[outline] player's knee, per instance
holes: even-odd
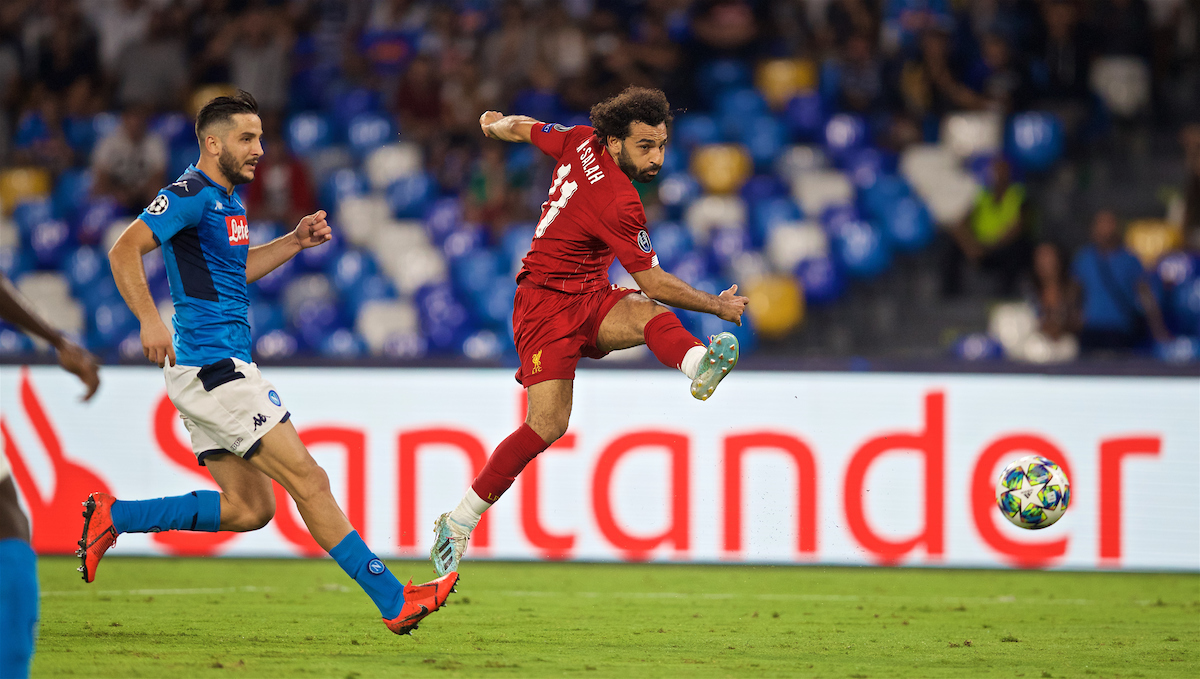
[[[250,527],[246,530],[257,530],[263,528],[273,519],[275,512],[275,505],[274,498],[272,497],[268,500],[259,502],[250,508],[246,516],[247,523]]]
[[[310,501],[322,496],[331,494],[331,487],[328,475],[323,468],[318,465],[314,461],[299,474],[291,494],[296,501],[301,502]]]
[[[261,529],[269,523],[275,514],[275,503],[273,494],[268,494],[263,497],[254,497],[240,498],[230,504],[230,516],[222,515],[221,520],[221,529],[239,532],[247,532]]]
[[[563,436],[567,431],[569,424],[569,413],[565,414],[556,414],[540,418],[532,424],[532,428],[539,434],[548,445],[552,444]]]

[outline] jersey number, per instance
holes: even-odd
[[[573,181],[565,181],[572,168],[570,163],[559,168],[556,174],[555,180],[548,193],[548,197],[553,197],[556,191],[561,190],[558,200],[548,201],[543,204],[544,213],[536,228],[535,237],[541,237],[560,211],[567,203],[578,187],[577,183]]]

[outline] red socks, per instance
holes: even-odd
[[[706,346],[683,328],[677,316],[673,313],[668,312],[658,314],[648,321],[644,328],[644,335],[647,346],[660,362],[668,367],[679,369],[687,352],[695,346]]]
[[[538,454],[549,446],[527,423],[522,426],[499,444],[476,479],[472,484],[472,488],[479,497],[489,503],[494,503],[513,483],[516,477]]]

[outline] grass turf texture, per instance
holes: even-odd
[[[1137,574],[792,567],[554,564],[466,562],[459,592],[411,638],[388,633],[367,597],[329,560],[152,559],[108,557],[91,586],[81,582],[71,558],[41,558],[42,624],[33,677],[216,677],[573,676],[1026,677],[1200,677],[1200,576],[1189,574]],[[434,577],[428,562],[390,562],[394,573],[421,581]]]

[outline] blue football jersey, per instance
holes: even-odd
[[[162,250],[175,312],[173,318],[174,331],[173,343],[178,365],[201,366],[232,357],[251,362],[251,337],[248,315],[249,304],[246,277],[246,264],[249,247],[249,233],[245,207],[236,194],[230,194],[193,165],[175,182],[161,190],[139,217],[149,227]]]

